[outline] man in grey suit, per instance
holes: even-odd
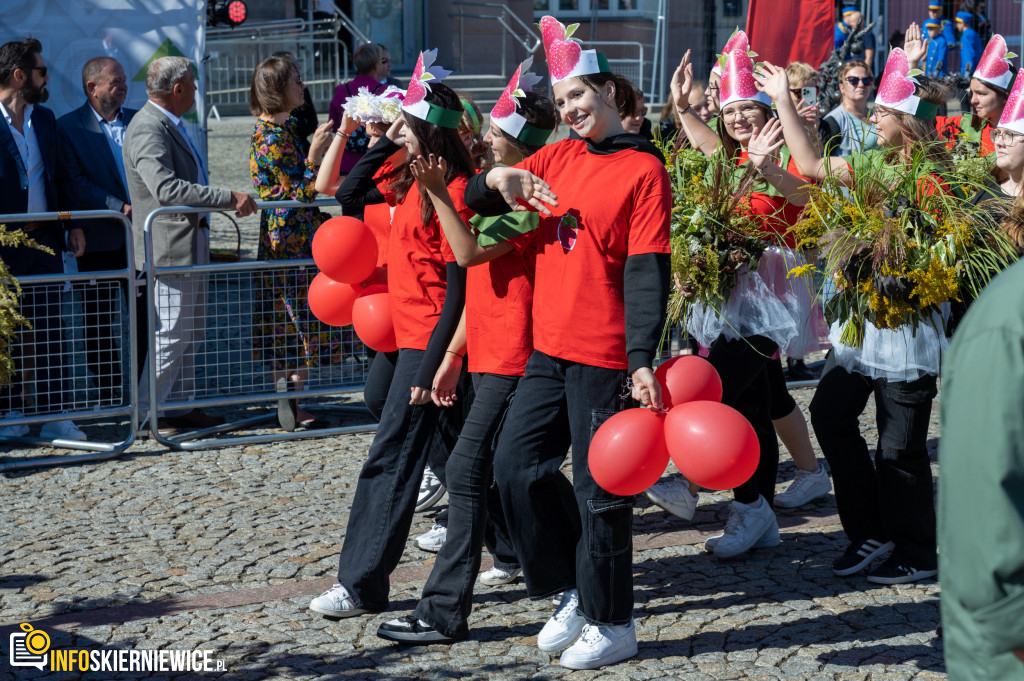
[[[122,108],[128,91],[124,68],[115,60],[101,55],[89,60],[82,69],[82,84],[87,100],[82,106],[58,119],[61,164],[69,175],[80,208],[84,210],[115,210],[131,217],[131,204],[128,193],[122,152],[125,130],[137,110]],[[82,285],[87,358],[97,386],[101,405],[117,406],[123,401],[122,360],[128,356],[118,350],[121,325],[115,322],[120,316],[122,294],[126,297],[127,304],[136,304],[135,293],[122,286],[121,295],[106,282]],[[124,225],[116,220],[95,220],[88,226],[86,252],[78,258],[78,271],[93,272],[125,269],[128,265]],[[136,350],[141,365],[145,352],[145,317],[146,305],[137,305],[141,320]]]
[[[247,194],[208,186],[208,176],[197,149],[188,134],[181,118],[194,104],[196,87],[192,61],[182,57],[164,57],[151,62],[146,77],[146,89],[149,100],[134,117],[126,133],[123,150],[128,189],[131,198],[135,263],[137,271],[145,268],[144,228],[146,217],[158,207],[183,205],[234,209],[239,217],[251,214],[257,209],[253,198]],[[177,399],[184,399],[194,391],[193,359],[202,341],[205,324],[206,278],[202,276],[162,276],[155,284],[155,339],[153,351],[145,361],[155,363],[157,399],[162,402],[172,395]],[[158,216],[152,221],[153,265],[159,267],[183,266],[209,263],[209,225],[206,215],[169,213]],[[209,427],[223,423],[223,419],[194,409],[185,413],[157,419],[160,433],[170,435],[184,429]],[[149,370],[143,372],[139,393],[140,419],[149,407]]]

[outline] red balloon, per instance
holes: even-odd
[[[588,452],[589,469],[596,483],[610,493],[624,496],[637,494],[647,489],[658,480],[667,467],[669,455],[664,436],[663,416],[642,408],[631,408],[616,414],[602,424],[592,438]]]
[[[374,285],[363,290],[353,305],[352,314],[352,322],[354,329],[362,342],[367,346],[379,352],[392,352],[398,349],[392,318],[390,301],[387,287],[383,285]]]
[[[732,489],[747,481],[753,474],[759,462],[759,442],[753,427],[738,411],[726,405],[711,401],[696,401],[679,405],[670,410],[665,418],[665,439],[671,458],[681,473],[689,480],[703,487],[716,490]]]
[[[655,375],[662,389],[662,400],[666,409],[670,409],[674,406],[694,401],[721,401],[723,390],[721,378],[708,360],[696,355],[686,355],[673,358],[659,365]]]
[[[308,295],[308,303],[311,311],[315,317],[325,324],[332,326],[346,326],[352,323],[352,316],[353,306],[362,289],[357,285],[342,283],[331,279],[325,274],[321,272],[314,279],[309,286]]]
[[[372,274],[377,262],[377,243],[372,231],[361,221],[351,217],[334,217],[324,222],[315,232],[312,244],[312,255],[321,272],[336,281],[349,284],[362,282]]]

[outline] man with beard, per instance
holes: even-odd
[[[77,209],[66,173],[57,161],[59,142],[53,111],[40,105],[47,100],[47,68],[41,54],[41,43],[33,37],[0,45],[0,177],[0,214],[18,214]],[[60,285],[49,284],[23,287],[21,309],[32,325],[31,332],[23,331],[13,350],[17,372],[11,385],[0,391],[0,408],[13,417],[20,416],[22,411],[40,414],[57,412],[66,409],[62,376],[62,350],[60,320]],[[0,247],[0,257],[14,277],[63,272],[61,253],[65,250],[65,233],[61,223],[52,220],[7,224],[8,229],[24,229],[33,240],[53,250],[52,255],[27,247]],[[86,436],[69,419],[47,423],[42,427],[41,436],[50,439],[86,440]],[[67,241],[72,257],[84,254],[86,242],[81,227],[70,227],[67,231]],[[25,436],[30,429],[25,424],[0,427],[0,437]],[[33,396],[26,374],[29,367],[35,368],[35,392]]]
[[[131,218],[132,208],[128,193],[122,150],[125,130],[137,110],[122,108],[128,91],[124,68],[115,59],[101,56],[89,60],[82,69],[82,84],[87,100],[82,106],[58,119],[61,163],[72,179],[77,201],[82,210],[115,210]],[[122,356],[117,351],[120,325],[115,323],[121,309],[120,294],[105,285],[87,285],[83,286],[86,346],[89,368],[93,372],[102,406],[119,406],[123,399]],[[90,224],[86,251],[78,260],[78,271],[88,272],[122,270],[127,267],[126,232],[123,222],[116,220],[95,220]],[[145,351],[145,304],[137,305],[139,314],[137,351],[141,367]],[[135,304],[137,299],[123,287],[127,304]]]

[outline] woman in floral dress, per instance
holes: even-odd
[[[304,154],[290,111],[302,103],[304,86],[293,61],[282,57],[271,57],[260,64],[254,72],[250,92],[250,109],[257,118],[250,145],[250,167],[254,186],[262,200],[297,200],[311,203],[317,195],[314,185],[319,165],[331,140],[330,122],[320,126],[313,135],[308,158]],[[253,302],[255,308],[252,341],[255,361],[271,366],[273,380],[279,392],[301,389],[309,368],[323,361],[337,362],[341,353],[341,345],[335,332],[326,330],[311,316],[306,299],[311,271],[264,270]],[[289,260],[311,258],[313,233],[328,216],[312,207],[264,210],[257,256],[258,260]],[[323,424],[291,400],[283,399],[279,405],[278,419],[282,428],[293,431],[297,425],[313,427]]]

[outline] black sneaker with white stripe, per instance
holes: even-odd
[[[877,584],[889,585],[910,583],[934,577],[937,575],[937,568],[918,565],[916,566],[895,554],[867,575],[867,581]]]
[[[834,560],[832,566],[833,573],[838,576],[849,576],[862,571],[875,561],[883,559],[889,556],[895,547],[892,541],[883,543],[874,539],[869,539],[861,543],[854,543],[849,546],[843,555]]]
[[[411,615],[407,615],[380,625],[377,632],[378,637],[389,640],[412,644],[447,643],[451,643],[461,640],[447,636],[433,628],[428,624]]]

